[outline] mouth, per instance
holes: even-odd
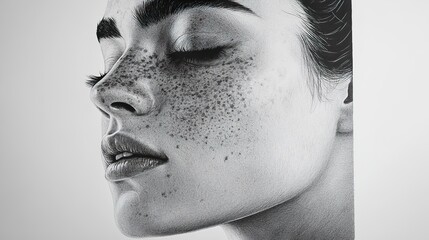
[[[106,179],[110,181],[120,181],[125,179],[134,177],[140,174],[148,171],[166,163],[168,160],[167,156],[161,152],[153,149],[146,144],[122,134],[116,134],[114,135],[110,135],[103,138],[102,145],[102,150],[107,167],[105,175]]]

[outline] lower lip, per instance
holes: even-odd
[[[130,158],[122,159],[116,162],[109,164],[107,167],[105,176],[107,180],[112,181],[119,181],[127,178],[131,178],[137,175],[147,171],[161,165],[165,163],[165,161],[158,159],[152,158],[138,157]]]

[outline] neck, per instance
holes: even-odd
[[[352,134],[337,135],[330,160],[326,169],[318,181],[302,194],[286,202],[264,211],[246,218],[224,225],[224,229],[231,240],[297,240],[320,239],[347,240],[354,239],[353,188],[353,145]]]

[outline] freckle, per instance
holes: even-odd
[[[176,148],[179,149],[179,145],[177,145]]]
[[[144,217],[148,217],[150,215],[146,214],[145,213]]]
[[[146,125],[146,128],[150,128],[150,125]]]
[[[167,198],[167,196],[166,192],[163,192],[161,195],[165,198]]]
[[[171,177],[171,174],[167,174],[166,177],[169,178]]]
[[[227,155],[224,159],[224,161],[228,161],[228,157]]]

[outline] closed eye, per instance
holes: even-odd
[[[199,65],[199,64],[204,65],[209,65],[222,58],[225,54],[227,49],[231,48],[231,46],[220,46],[216,47],[197,50],[181,50],[174,52],[168,54],[169,59],[177,63],[189,63]]]

